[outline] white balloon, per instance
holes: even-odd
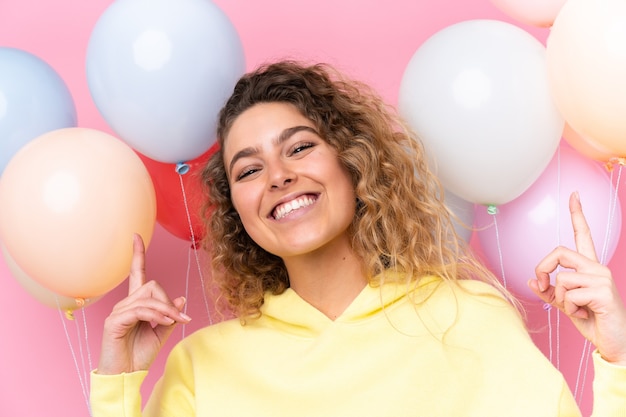
[[[217,114],[245,69],[245,57],[238,33],[228,18],[218,6],[207,0],[116,0],[102,14],[92,31],[87,50],[86,68],[89,88],[94,101],[103,117],[120,138],[140,153],[160,162],[174,163],[192,160],[206,152],[215,142]]]
[[[511,24],[493,20],[470,20],[447,27],[435,34],[420,46],[405,69],[400,88],[399,111],[423,141],[431,164],[446,189],[463,199],[479,204],[492,205],[503,204],[516,198],[534,182],[549,163],[558,146],[565,123],[553,101],[549,91],[545,61],[545,47],[528,33]]]

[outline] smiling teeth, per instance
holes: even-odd
[[[282,205],[275,209],[274,214],[274,219],[278,220],[284,217],[288,214],[295,210],[305,207],[310,206],[315,200],[310,197],[302,197]]]

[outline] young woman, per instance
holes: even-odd
[[[218,133],[220,148],[202,174],[209,190],[207,249],[211,252],[214,277],[236,318],[203,329],[182,340],[170,353],[165,370],[143,412],[144,416],[182,417],[199,416],[572,416],[581,415],[562,376],[534,346],[512,299],[496,280],[459,242],[443,200],[443,190],[426,165],[423,148],[395,113],[365,85],[346,79],[328,67],[285,61],[266,66],[243,77],[220,114]],[[585,337],[595,344],[594,416],[626,416],[626,311],[607,268],[599,264],[576,193],[569,202],[578,249],[555,248],[537,267],[537,277],[528,283],[537,295],[569,315]],[[143,243],[136,236],[128,297],[117,304],[105,324],[99,368],[92,373],[91,402],[93,416],[141,416],[140,386],[148,368],[176,323],[187,323],[183,297],[171,299],[157,283],[145,281]],[[566,268],[550,285],[549,274],[559,266]]]

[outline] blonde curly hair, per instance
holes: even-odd
[[[416,284],[423,275],[436,275],[450,281],[458,279],[481,279],[502,289],[493,275],[474,258],[455,232],[450,212],[444,204],[444,190],[428,166],[422,144],[393,108],[364,83],[350,79],[326,64],[309,65],[293,61],[283,61],[263,66],[241,78],[219,115],[217,138],[221,149],[235,120],[248,109],[258,103],[281,102],[293,105],[314,124],[321,137],[337,150],[339,159],[351,176],[357,198],[356,212],[349,231],[354,251],[361,259],[371,285],[380,285],[384,280],[404,278]],[[224,298],[235,314],[241,318],[258,315],[266,292],[280,294],[289,287],[289,277],[281,258],[265,251],[248,236],[230,199],[230,190],[221,150],[212,156],[201,175],[207,189],[208,199],[204,212],[206,221],[205,246],[212,256],[213,276]],[[404,274],[385,274],[386,271],[400,271]]]

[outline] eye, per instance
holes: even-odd
[[[259,168],[253,167],[245,167],[236,177],[236,181],[242,180],[243,179],[259,171]]]
[[[289,155],[293,155],[298,154],[306,150],[314,147],[316,145],[312,142],[299,142],[292,147],[289,153]]]

